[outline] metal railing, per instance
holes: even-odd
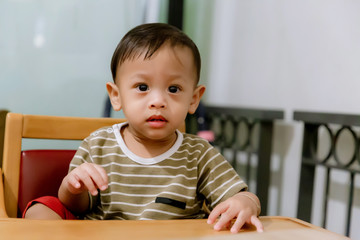
[[[346,236],[349,236],[352,211],[354,196],[354,185],[355,175],[360,173],[360,162],[359,145],[360,141],[359,137],[360,115],[342,114],[294,111],[294,120],[301,121],[304,123],[304,128],[301,167],[297,217],[310,223],[313,204],[314,186],[316,168],[322,166],[325,170],[324,189],[324,195],[322,201],[323,210],[322,223],[322,227],[326,228],[328,209],[328,204],[330,197],[330,186],[333,179],[331,173],[335,170],[343,171],[349,175],[348,194],[345,231]],[[340,138],[344,138],[346,133],[348,141],[352,141],[353,150],[349,151],[340,146]],[[324,145],[321,141],[327,139],[328,147],[319,155],[319,148],[320,144]],[[339,154],[343,151],[347,152],[347,154]],[[344,160],[344,155],[349,158]]]

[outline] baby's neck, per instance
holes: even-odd
[[[164,153],[170,149],[174,144],[176,142],[177,136],[176,132],[171,136],[167,138],[162,140],[158,140],[148,139],[142,138],[135,135],[128,129],[128,126],[125,127],[121,129],[121,134],[126,145],[128,149],[138,156],[144,158],[152,158],[160,155]]]

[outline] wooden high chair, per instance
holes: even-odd
[[[9,112],[6,110],[0,110],[0,169],[2,165],[3,150],[4,136],[5,124],[6,114]]]
[[[26,115],[14,113],[7,113],[4,142],[3,166],[2,173],[3,178],[0,178],[0,217],[20,217],[22,212],[26,206],[27,202],[35,198],[46,195],[53,195],[57,196],[57,192],[63,178],[67,173],[69,164],[76,150],[22,150],[22,141],[24,138],[47,139],[76,140],[81,140],[90,135],[90,133],[101,127],[108,126],[125,121],[125,119],[103,118],[66,117],[31,115]]]

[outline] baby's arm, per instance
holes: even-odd
[[[249,192],[240,192],[231,197],[217,205],[210,214],[208,218],[208,223],[213,224],[220,215],[220,218],[213,228],[216,230],[220,230],[225,227],[229,227],[233,219],[237,218],[231,228],[231,232],[237,233],[245,223],[253,224],[257,229],[258,233],[263,231],[263,226],[257,216],[260,214],[260,203],[257,197],[253,194]]]
[[[83,213],[89,208],[89,202],[88,191],[94,196],[98,194],[97,189],[104,190],[108,187],[108,179],[107,175],[105,171],[101,166],[91,163],[84,163],[79,166],[67,174],[63,180],[59,189],[58,196],[61,202],[71,211],[75,213]]]

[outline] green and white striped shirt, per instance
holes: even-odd
[[[122,123],[108,127],[102,128],[94,132],[82,142],[70,165],[70,171],[84,162],[96,163],[104,168],[108,174],[109,186],[105,191],[100,191],[98,195],[94,197],[90,195],[90,208],[84,218],[89,219],[168,219],[191,218],[203,218],[205,215],[202,209],[203,200],[212,208],[222,201],[247,188],[247,186],[220,153],[205,140],[194,135],[186,134],[177,131],[177,139],[174,145],[166,152],[154,158],[141,158],[130,151],[126,146],[120,133],[120,129],[128,123]]]

